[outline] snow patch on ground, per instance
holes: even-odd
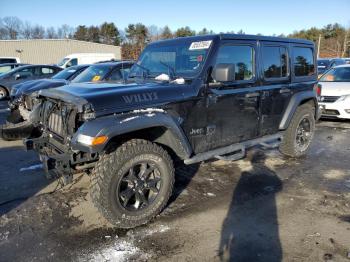
[[[158,226],[135,230],[129,230],[125,238],[120,238],[119,239],[117,235],[114,240],[112,240],[113,236],[105,236],[105,238],[108,242],[108,244],[93,248],[95,250],[88,250],[82,253],[82,255],[78,259],[78,261],[130,261],[128,260],[137,261],[146,261],[150,259],[151,255],[144,252],[139,248],[137,247],[135,243],[141,242],[143,238],[152,235],[156,233],[162,233],[168,231],[170,228],[164,225],[160,225]]]
[[[33,165],[28,167],[19,168],[21,169],[18,171],[22,172],[25,171],[29,171],[39,169],[43,169],[43,164],[35,164],[37,165]]]
[[[91,253],[80,258],[79,261],[124,261],[128,260],[129,257],[137,254],[140,250],[131,243],[130,243],[126,241],[119,241],[107,247],[100,249],[99,248],[95,251]]]

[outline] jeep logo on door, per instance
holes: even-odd
[[[158,96],[156,92],[148,92],[150,93],[145,93],[129,95],[122,96],[125,102],[125,103],[129,104],[131,103],[135,103],[148,102],[153,101],[158,99]]]

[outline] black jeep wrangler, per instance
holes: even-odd
[[[71,181],[73,173],[84,172],[91,176],[91,197],[101,213],[111,222],[119,227],[133,227],[146,223],[162,210],[171,196],[174,183],[174,159],[181,159],[186,165],[211,159],[235,160],[244,157],[246,148],[258,145],[268,148],[278,146],[283,154],[293,157],[304,156],[310,145],[319,113],[317,99],[317,74],[315,64],[314,44],[310,41],[258,36],[222,34],[218,35],[190,37],[161,41],[149,44],[140,56],[138,61],[131,69],[128,81],[120,84],[101,83],[76,84],[40,91],[38,101],[29,119],[41,130],[42,136],[25,139],[26,148],[38,151],[48,174],[63,177],[67,183]]]

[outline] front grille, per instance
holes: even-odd
[[[49,130],[57,134],[62,136],[64,135],[63,130],[63,119],[60,113],[61,112],[55,112],[51,113],[49,117],[48,126]]]
[[[332,103],[339,99],[341,97],[339,96],[321,96],[320,101],[323,102],[328,103]]]

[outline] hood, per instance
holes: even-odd
[[[191,85],[187,84],[180,84],[164,82],[150,82],[146,83],[130,83],[126,84],[108,83],[81,83],[71,84],[57,88],[40,91],[39,95],[59,99],[71,103],[75,103],[79,105],[85,102],[91,104],[95,112],[96,116],[114,113],[118,113],[138,109],[146,108],[163,105],[172,102],[184,100],[195,95],[195,91]]]
[[[339,96],[346,95],[350,94],[350,82],[319,82],[319,83],[321,86],[321,96]]]
[[[51,88],[55,88],[69,83],[69,81],[62,79],[40,79],[42,80],[37,80],[27,81],[16,86],[15,87],[17,90],[16,97],[18,97],[23,94],[27,95],[39,90]]]

